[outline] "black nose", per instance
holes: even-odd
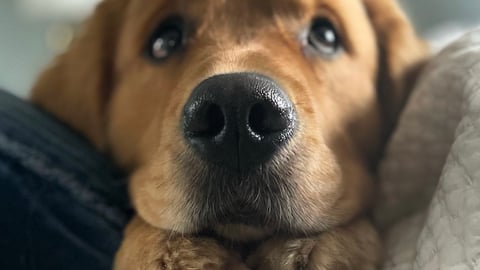
[[[233,73],[213,76],[200,83],[193,91],[184,108],[183,125],[185,138],[199,156],[205,160],[230,169],[240,171],[248,170],[268,161],[293,135],[296,127],[296,115],[294,107],[289,98],[273,80],[265,76],[254,73]]]

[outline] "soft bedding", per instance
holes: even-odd
[[[388,147],[386,155],[380,167],[380,198],[375,213],[377,223],[383,229],[387,244],[385,270],[430,269],[480,269],[480,29],[468,34],[435,56],[427,66],[414,91]]]

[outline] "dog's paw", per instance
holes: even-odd
[[[213,238],[174,235],[168,232],[152,227],[148,225],[138,218],[135,218],[129,225],[126,231],[124,240],[116,256],[114,270],[191,270],[195,269],[222,270],[247,270],[246,266],[235,253],[225,248]]]
[[[165,270],[201,269],[216,270],[244,270],[248,268],[241,262],[239,258],[226,249],[214,240],[209,238],[196,238],[174,237],[160,244],[157,257],[159,258],[155,261],[156,269]]]
[[[275,269],[282,270],[295,270],[308,269],[307,267],[309,263],[309,258],[315,246],[315,241],[312,239],[291,239],[275,238],[267,241],[260,246],[247,260],[247,265],[252,269],[260,269],[271,270]]]
[[[251,269],[272,270],[345,270],[353,269],[358,270],[372,270],[377,269],[380,262],[380,242],[376,233],[370,225],[366,223],[359,222],[351,226],[336,229],[323,233],[317,237],[296,239],[286,238],[276,238],[268,240],[259,247],[255,253],[248,258],[247,264]]]
[[[247,268],[234,253],[230,252],[214,240],[209,238],[194,238],[177,236],[166,239],[158,239],[157,244],[153,246],[148,244],[149,249],[139,248],[143,251],[136,254],[133,259],[133,263],[127,263],[122,266],[117,263],[116,269],[160,270],[199,270],[203,269],[208,270],[246,270]],[[117,258],[120,262],[126,258]],[[131,254],[125,256],[129,257]]]

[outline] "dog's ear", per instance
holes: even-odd
[[[364,0],[366,8],[376,33],[379,50],[378,91],[379,101],[381,106],[387,133],[392,129],[413,87],[417,77],[425,62],[428,51],[426,43],[419,39],[414,29],[408,19],[399,6],[396,0]]]
[[[52,65],[40,75],[32,90],[32,101],[42,108],[56,116],[86,137],[100,149],[105,150],[105,108],[114,83],[113,62],[118,36],[127,0],[104,0],[96,9],[94,13],[85,23],[79,34],[72,42],[66,52],[56,58]]]

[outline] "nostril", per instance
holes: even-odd
[[[280,132],[288,128],[289,123],[289,119],[283,114],[281,110],[269,102],[263,102],[253,105],[251,108],[248,119],[248,123],[251,130],[255,133],[259,135],[268,135],[273,133]]]
[[[196,116],[191,119],[188,129],[191,136],[198,137],[214,137],[221,133],[225,125],[225,121],[223,112],[220,106],[216,104],[211,103],[209,104],[205,104],[198,112],[197,110]]]

